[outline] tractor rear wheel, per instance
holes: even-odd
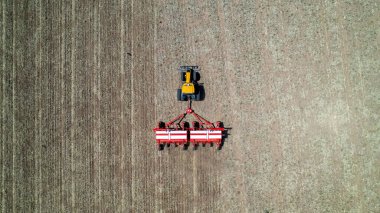
[[[181,94],[181,101],[187,101],[188,98],[187,95]]]

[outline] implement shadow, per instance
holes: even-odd
[[[222,150],[225,143],[225,141],[229,136],[230,135],[229,130],[233,130],[232,129],[231,127],[225,127],[223,122],[220,122],[220,127],[225,129],[224,130],[222,133],[222,139],[221,143],[218,148],[218,150]]]

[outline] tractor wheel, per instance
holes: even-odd
[[[181,101],[187,101],[188,97],[186,95],[182,94],[181,97]]]
[[[200,73],[198,72],[196,72],[195,77],[195,81],[199,81],[200,79]]]
[[[177,89],[177,99],[178,101],[182,101],[182,96],[181,89]]]
[[[193,71],[192,78],[193,81],[199,81],[200,79],[200,73],[195,71]]]
[[[181,72],[180,75],[180,79],[182,82],[186,81],[186,72]]]

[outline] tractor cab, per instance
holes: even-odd
[[[192,83],[193,78],[192,77],[192,73],[195,71],[191,69],[183,73],[185,76],[185,81],[182,86],[181,89],[182,93],[186,95],[191,95],[195,93],[195,88],[194,83]]]

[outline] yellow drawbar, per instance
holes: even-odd
[[[185,94],[194,94],[195,92],[195,88],[193,83],[191,83],[191,73],[192,72],[188,71],[186,73],[186,81],[182,86],[182,93]]]

